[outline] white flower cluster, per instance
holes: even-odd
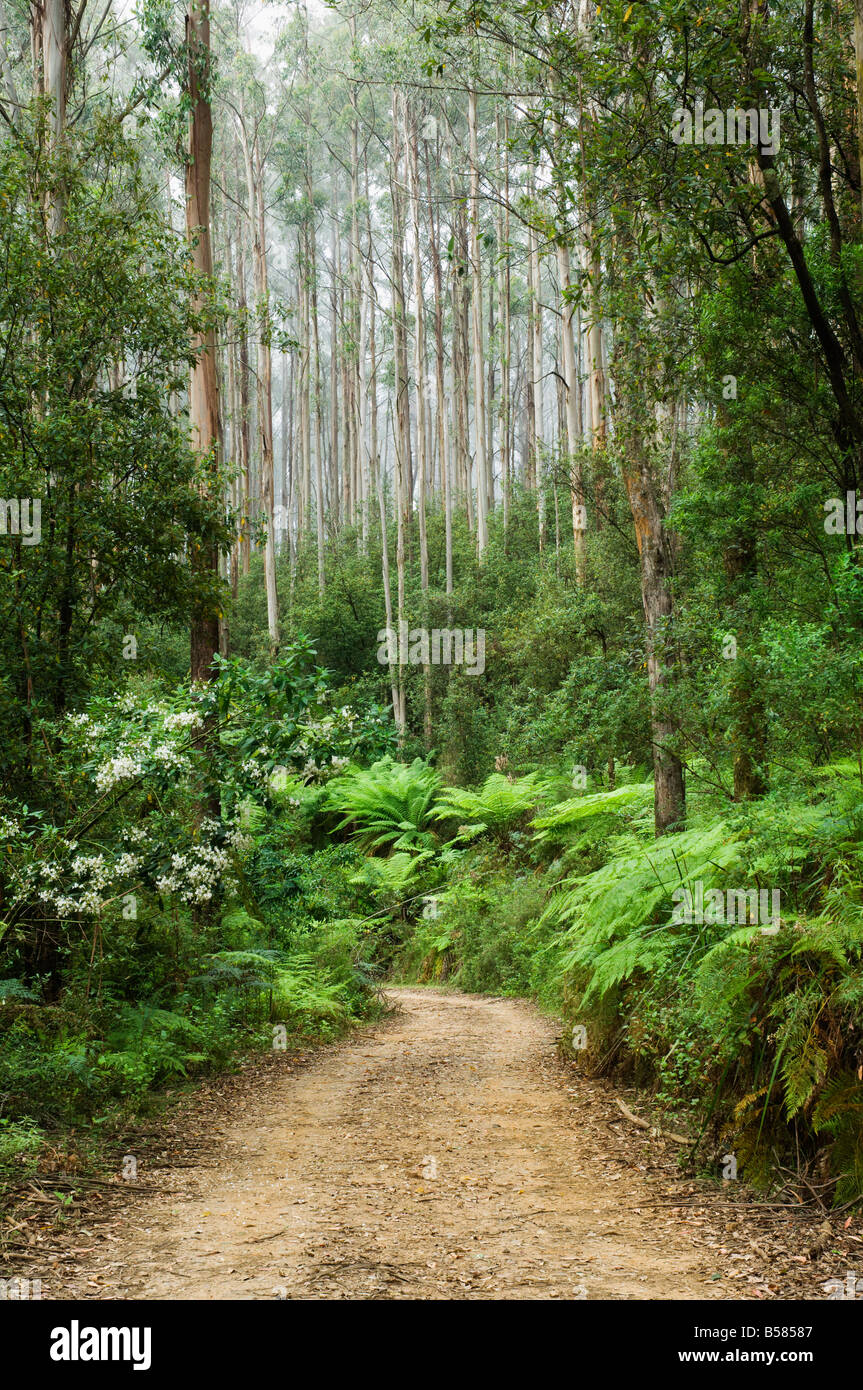
[[[189,759],[176,748],[167,743],[162,743],[151,749],[149,755],[152,759],[163,768],[179,772],[191,772],[191,765]]]
[[[203,726],[203,721],[198,711],[182,711],[166,715],[163,721],[164,730],[173,732],[188,729],[196,729]]]
[[[302,726],[309,732],[321,736],[325,736],[331,733],[335,728],[335,721],[332,715],[317,721],[308,721]]]
[[[108,890],[114,875],[114,865],[106,861],[104,854],[89,856],[78,856],[72,861],[71,868],[76,880],[65,892],[54,888],[45,887],[40,894],[42,900],[52,906],[61,918],[80,914],[87,915],[96,915],[101,912],[109,895]],[[56,865],[43,865],[41,872],[46,879],[55,880],[58,876]]]
[[[254,840],[245,834],[239,823],[226,823],[212,818],[208,818],[201,822],[201,835],[213,837],[217,835],[223,835],[225,844],[240,853],[247,851],[254,846]]]
[[[350,759],[346,756],[330,755],[329,759],[324,759],[319,763],[312,757],[308,757],[302,769],[302,775],[307,779],[311,779],[321,774],[340,771],[349,764]],[[302,751],[306,751],[306,747],[302,747]]]
[[[0,816],[0,840],[13,839],[20,831],[21,827],[20,822],[17,818],[9,816]]]
[[[166,702],[152,701],[144,706],[132,696],[127,694],[118,704],[119,712],[131,718],[132,727],[137,722],[139,727],[124,740],[125,746],[119,748],[96,769],[94,780],[98,792],[108,792],[120,783],[143,775],[148,763],[155,763],[159,769],[184,774],[190,771],[191,765],[183,750],[175,745],[175,741],[186,742],[191,731],[203,727],[203,719],[199,710],[176,710]],[[95,749],[99,742],[110,735],[110,730],[85,712],[68,716],[68,725],[84,733],[87,744]]]
[[[21,874],[21,886],[15,901],[34,893],[60,918],[95,916],[125,891],[143,866],[144,856],[130,847],[153,843],[153,832],[142,826],[131,826],[123,830],[124,846],[112,857],[110,853],[76,854],[77,841],[55,840],[54,852],[60,851],[60,859],[26,865]],[[237,889],[237,883],[230,871],[234,853],[245,853],[254,843],[237,824],[210,818],[203,821],[200,828],[202,839],[184,853],[171,855],[170,870],[156,881],[161,893],[175,893],[186,904],[199,905],[211,901],[220,882],[230,891]]]
[[[15,900],[19,900],[34,890],[35,885],[40,899],[62,918],[97,915],[116,894],[121,884],[129,879],[140,867],[142,860],[126,850],[113,861],[103,854],[77,855],[69,864],[64,882],[60,863],[53,861],[27,865],[21,875],[23,886]],[[78,846],[76,841],[62,843],[62,848],[71,853]]]
[[[148,707],[146,714],[159,716],[162,720],[162,730],[151,735],[148,742],[146,734],[131,747],[110,758],[97,769],[94,780],[98,791],[106,792],[125,780],[143,775],[148,761],[159,769],[185,775],[191,771],[191,763],[184,751],[163,735],[165,734],[183,737],[191,730],[202,726],[203,721],[196,711],[176,711],[166,713],[158,707]]]
[[[352,733],[359,717],[350,706],[344,705],[334,714],[315,720],[310,720],[299,726],[304,736],[294,746],[294,757],[305,759],[301,774],[306,781],[340,771],[350,763],[349,757],[325,752],[321,747],[321,743],[333,742],[333,737],[346,732]]]
[[[230,865],[230,856],[227,849],[205,844],[196,844],[187,854],[174,854],[171,858],[171,872],[157,879],[157,886],[160,892],[177,894],[181,900],[189,904],[203,904],[211,901],[218,883],[225,877]]]
[[[240,854],[246,853],[254,847],[254,842],[253,838],[245,834],[239,826],[234,828],[228,836],[227,843]]]
[[[98,769],[95,775],[95,782],[97,789],[101,792],[109,790],[122,781],[131,778],[141,776],[143,771],[141,764],[134,758],[127,754],[123,754],[110,759]]]
[[[94,743],[104,736],[106,731],[105,726],[86,713],[80,713],[67,716],[67,722],[71,727],[86,732],[87,742]]]

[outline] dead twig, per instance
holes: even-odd
[[[693,1142],[691,1138],[678,1135],[672,1132],[663,1130],[650,1124],[637,1116],[627,1107],[623,1101],[616,1097],[614,1101],[625,1117],[638,1128],[649,1132],[656,1137],[664,1138],[681,1145],[691,1147]]]

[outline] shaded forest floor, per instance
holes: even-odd
[[[128,1131],[118,1151],[137,1156],[138,1181],[71,1179],[72,1208],[56,1215],[56,1177],[29,1186],[3,1220],[3,1273],[42,1279],[42,1297],[62,1299],[823,1299],[825,1282],[863,1264],[860,1220],[811,1210],[792,1211],[754,1200],[740,1184],[717,1185],[680,1177],[675,1147],[633,1128],[614,1105],[615,1088],[580,1076],[558,1056],[555,1024],[521,1001],[414,988],[390,988],[391,1015],[336,1045],[311,1052],[279,1054],[203,1084],[149,1130]]]

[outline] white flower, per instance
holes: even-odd
[[[155,762],[167,768],[184,771],[189,769],[188,760],[176,749],[165,742],[153,748],[150,755]]]
[[[88,857],[84,856],[78,856],[72,863],[72,868],[75,873],[79,875],[91,875],[95,874],[104,867],[104,856],[100,854],[95,856]]]
[[[127,876],[133,874],[140,866],[141,862],[141,858],[129,852],[125,852],[117,858],[114,868],[116,873],[121,876]]]
[[[166,715],[164,719],[164,727],[166,731],[175,731],[202,727],[203,721],[199,713],[195,711],[182,711]]]
[[[98,791],[106,791],[126,779],[136,777],[142,774],[141,764],[127,754],[123,754],[111,759],[96,772],[95,781]]]

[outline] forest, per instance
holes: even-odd
[[[55,1194],[60,1213],[97,1174],[119,1173],[133,1135],[214,1084],[306,1056],[314,1069],[411,1009],[444,1010],[450,1056],[472,997],[549,1029],[569,1084],[612,1099],[631,1144],[674,1140],[673,1170],[709,1190],[860,1230],[863,1139],[863,0],[292,0],[0,0],[0,1272],[14,1276],[17,1221],[34,1193]],[[417,1139],[427,1187],[438,1171]]]

